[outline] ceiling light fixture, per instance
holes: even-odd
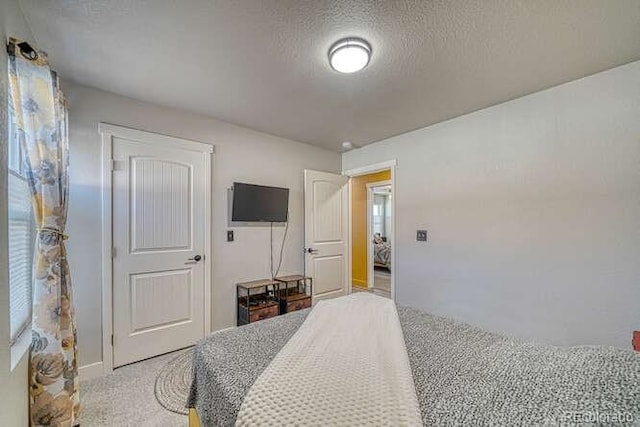
[[[366,40],[358,38],[346,38],[340,40],[333,44],[329,50],[329,63],[333,69],[341,73],[351,73],[359,71],[365,68],[369,63],[371,56],[371,46]]]

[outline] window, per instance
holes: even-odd
[[[386,237],[386,233],[384,220],[385,212],[385,199],[384,195],[380,194],[374,193],[373,202],[373,234],[380,234],[381,237]]]
[[[12,105],[9,105],[8,166],[8,209],[9,273],[10,333],[11,345],[15,344],[30,324],[31,320],[32,294],[32,271],[35,234],[35,224],[32,212],[30,189],[25,176],[23,164],[23,155],[17,135]]]

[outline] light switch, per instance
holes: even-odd
[[[229,242],[233,242],[234,240],[234,231],[232,230],[228,230],[227,233],[227,241]]]

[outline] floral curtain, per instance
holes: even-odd
[[[79,406],[76,332],[71,283],[64,242],[68,200],[68,150],[67,111],[57,75],[50,70],[46,53],[35,51],[27,44],[11,39],[8,46],[9,58],[9,77],[11,100],[23,155],[24,166],[33,198],[33,211],[38,230],[34,252],[32,342],[30,353],[29,379],[30,383],[30,413],[32,425],[44,425],[64,427],[76,425]]]

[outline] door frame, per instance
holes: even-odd
[[[385,181],[372,182],[366,184],[367,196],[367,229],[369,240],[367,247],[368,252],[367,261],[367,289],[373,289],[375,284],[374,277],[375,272],[374,263],[374,244],[371,238],[373,234],[373,225],[372,221],[373,209],[373,189],[379,187],[384,187],[391,186],[391,180],[383,180]],[[392,225],[394,220],[393,217],[395,214],[392,207]],[[393,225],[391,232],[393,235]],[[392,248],[392,258],[393,256],[393,246]],[[392,267],[391,271],[393,271],[393,263]],[[393,192],[391,192],[392,196]]]
[[[397,254],[396,248],[397,212],[396,205],[397,203],[395,178],[397,170],[397,159],[392,159],[387,161],[372,164],[348,170],[343,170],[342,174],[349,177],[348,192],[348,278],[349,276],[348,285],[349,294],[352,294],[352,241],[351,236],[352,232],[351,228],[352,220],[352,205],[351,200],[352,188],[352,182],[351,178],[390,169],[391,178],[392,204],[392,210],[393,214],[392,223],[391,249],[392,253],[391,286],[390,284],[391,294],[391,300],[396,301]]]
[[[112,208],[113,204],[112,177],[114,168],[113,149],[113,138],[117,137],[140,143],[170,148],[176,148],[198,152],[206,156],[204,193],[209,195],[210,201],[205,204],[205,248],[207,252],[204,258],[204,335],[209,335],[211,331],[212,253],[211,227],[212,223],[211,194],[211,173],[212,156],[215,152],[215,147],[210,144],[149,132],[101,122],[98,126],[102,141],[101,153],[102,173],[102,239],[101,243],[102,275],[101,279],[102,291],[102,374],[107,375],[113,372],[113,234]]]

